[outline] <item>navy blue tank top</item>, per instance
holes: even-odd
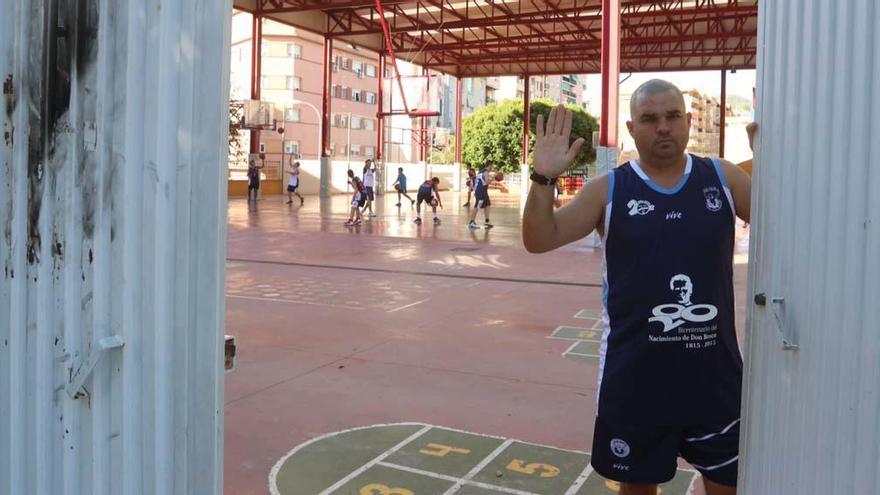
[[[604,331],[600,353],[598,416],[649,425],[682,426],[728,422],[739,417],[742,371],[742,360],[736,339],[733,282],[733,260],[735,213],[732,197],[718,161],[688,155],[685,173],[677,185],[669,190],[652,181],[633,161],[610,172],[605,224]]]

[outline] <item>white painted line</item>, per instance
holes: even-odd
[[[432,428],[431,426],[427,425],[414,433],[396,445],[366,464],[362,466],[326,489],[322,491],[319,495],[328,495],[344,485],[356,477],[385,459],[399,450]]]
[[[442,480],[457,482],[458,483],[449,490],[457,489],[464,485],[468,485],[513,495],[540,495],[535,493],[475,481],[462,479],[406,466],[399,465],[391,463],[382,462],[378,465],[411,473]],[[446,491],[451,494],[456,492]]]
[[[597,355],[581,353],[570,352],[565,355],[569,356],[572,355],[576,356],[589,357],[593,357],[598,358],[601,356]]]
[[[364,308],[341,305],[308,302],[286,299],[270,298],[249,296],[226,294],[226,297],[231,298],[260,301],[265,302],[278,303],[299,304],[317,306],[340,308],[355,310],[363,310]]]
[[[590,474],[592,474],[593,470],[591,463],[588,464],[572,485],[568,489],[565,493],[565,495],[575,495],[586,481]]]
[[[269,487],[271,495],[282,495],[277,486],[277,476],[281,468],[289,458],[301,450],[313,444],[330,438],[348,433],[376,428],[395,426],[427,426],[422,423],[392,423],[388,424],[377,424],[354,428],[333,432],[318,436],[298,445],[291,450],[274,465],[269,475]]]
[[[571,350],[575,348],[580,342],[574,342],[571,346],[562,353],[563,358],[564,357],[571,352]]]
[[[388,311],[388,313],[392,313],[395,312],[415,306],[421,304],[430,300],[430,298],[427,298],[413,303],[402,306]]]
[[[457,483],[446,491],[443,495],[451,495],[457,492],[459,488],[469,481],[484,468],[513,443],[513,440],[507,439],[477,465],[473,468]]]

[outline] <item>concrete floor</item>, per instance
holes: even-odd
[[[378,198],[377,217],[358,228],[345,228],[349,198],[341,195],[323,201],[307,196],[305,206],[287,206],[285,197],[266,197],[255,204],[230,199],[227,286],[227,333],[237,336],[237,368],[226,376],[225,422],[225,488],[227,495],[265,494],[271,467],[294,447],[321,435],[371,425],[395,423],[424,423],[578,451],[591,450],[597,367],[592,360],[569,355],[573,340],[549,338],[560,326],[590,329],[592,321],[574,317],[582,310],[599,310],[602,253],[587,239],[545,255],[530,255],[521,247],[519,196],[493,193],[492,230],[469,231],[462,196],[444,192],[446,208],[440,211],[442,225],[414,225],[411,207],[395,208],[396,197]],[[747,230],[738,229],[737,292],[745,294]],[[743,297],[738,300],[740,331],[744,312]]]

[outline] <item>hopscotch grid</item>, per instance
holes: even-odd
[[[570,352],[565,355],[567,356],[572,356],[589,357],[593,357],[597,358],[601,357],[599,355],[580,353]]]
[[[466,485],[501,492],[510,495],[541,495],[536,493],[475,481],[437,473],[430,471],[384,462],[380,462],[379,465],[389,468],[437,479],[454,482],[457,483],[444,494],[454,494],[453,489],[457,490]]]
[[[588,463],[587,465],[577,478],[573,484],[566,490],[565,495],[575,495],[581,488],[588,478],[593,472],[592,464]]]
[[[452,487],[446,491],[443,495],[451,495],[456,493],[459,489],[487,466],[513,443],[513,439],[507,439],[470,470],[461,480]]]
[[[321,495],[329,495],[343,486],[361,474],[401,449],[421,436],[432,428],[429,424],[425,426],[405,439],[362,466],[318,494]]]
[[[487,456],[480,464],[486,463],[473,474],[469,473],[464,476],[474,476],[513,443],[568,453],[580,454],[591,458],[591,452],[568,449],[494,435],[474,432],[455,428],[415,422],[379,424],[353,428],[318,436],[294,448],[278,461],[270,472],[270,491],[272,495],[282,495],[277,486],[277,476],[285,461],[300,450],[319,441],[346,433],[380,427],[397,426],[422,426],[422,428],[333,485],[323,491],[318,495],[328,495],[375,465],[379,465],[389,468],[449,481],[461,482],[465,485],[494,490],[513,495],[541,495],[534,493],[441,474],[386,462],[386,458],[403,448],[432,429],[441,430],[494,439],[503,440],[503,444]],[[576,492],[593,472],[590,462],[564,494],[569,495]],[[700,473],[694,469],[677,467],[677,470],[694,474],[686,494],[691,495]]]

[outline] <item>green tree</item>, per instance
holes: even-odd
[[[523,100],[508,100],[485,106],[463,120],[463,142],[462,157],[465,164],[478,168],[490,163],[494,164],[498,170],[507,173],[519,172],[522,134]],[[598,123],[595,117],[575,105],[564,105],[573,112],[572,141],[583,136],[586,140],[572,167],[581,167],[595,160],[595,152],[591,144],[593,131],[598,130]],[[547,99],[535,99],[530,102],[530,149],[534,149],[534,134],[538,115],[544,115],[545,121],[555,103]],[[534,158],[530,156],[529,162]]]

